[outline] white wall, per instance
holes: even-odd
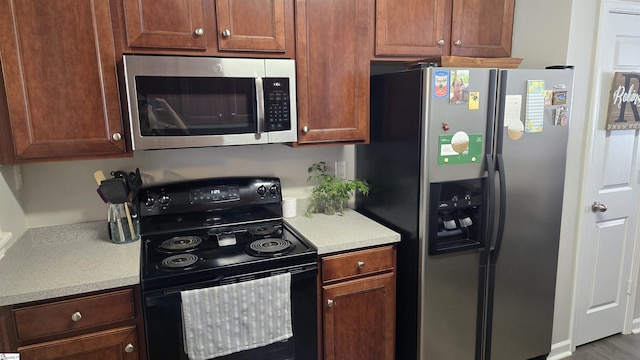
[[[345,151],[343,146],[306,148],[293,148],[283,145],[265,145],[263,146],[244,146],[135,152],[133,158],[128,158],[86,161],[56,162],[22,165],[24,188],[22,192],[22,205],[27,227],[36,227],[99,220],[106,220],[106,206],[97,195],[93,172],[101,168],[107,175],[112,170],[134,171],[137,166],[140,170],[145,184],[200,178],[245,175],[272,176],[280,177],[284,194],[288,196],[307,197],[311,184],[307,183],[307,169],[313,162],[324,161],[333,166],[334,161],[343,160]],[[2,213],[13,210],[5,207],[5,202],[1,205]],[[353,167],[352,161],[347,157],[348,169]]]
[[[26,224],[25,215],[21,204],[22,192],[16,190],[14,171],[14,166],[0,166],[0,224],[2,232],[12,232],[14,237],[12,241],[18,238],[26,229]]]

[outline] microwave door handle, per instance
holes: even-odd
[[[256,128],[257,133],[261,133],[265,132],[265,105],[264,92],[263,81],[261,77],[255,77],[256,102],[257,108],[256,110],[257,114],[257,130]]]

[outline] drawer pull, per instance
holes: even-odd
[[[332,299],[328,299],[327,302],[327,306],[330,308],[332,308],[335,304],[333,300]]]
[[[125,350],[126,353],[132,353],[134,350],[134,346],[130,343],[126,345],[124,350]]]
[[[82,316],[80,312],[77,312],[73,313],[71,317],[72,321],[76,322],[82,319]]]
[[[358,261],[357,264],[359,269],[363,269],[365,265],[366,264],[362,261]]]

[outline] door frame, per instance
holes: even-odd
[[[594,65],[592,75],[593,85],[589,93],[588,99],[591,105],[588,106],[587,134],[585,150],[586,157],[583,163],[582,173],[583,177],[588,175],[587,167],[591,160],[596,149],[593,148],[598,127],[601,107],[607,105],[597,102],[602,91],[608,91],[610,84],[603,84],[601,74],[603,70],[602,52],[604,37],[605,25],[604,21],[610,12],[632,13],[640,15],[640,1],[628,0],[601,0],[597,27]],[[587,185],[587,180],[584,180],[580,196],[582,207],[580,211],[581,215],[578,222],[577,243],[575,257],[575,268],[571,323],[571,342],[570,351],[574,352],[576,348],[575,332],[578,304],[578,293],[580,274],[579,274],[582,244],[583,225],[586,217],[591,211],[592,196],[586,192],[590,191]],[[631,287],[626,306],[622,333],[640,332],[640,322],[637,329],[633,330],[633,315],[636,299],[636,293],[638,285],[638,277],[640,265],[640,226],[637,226],[633,242],[630,277]]]

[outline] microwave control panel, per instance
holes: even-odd
[[[265,98],[265,120],[267,131],[274,131],[291,130],[290,103],[289,78],[265,78],[263,83]]]

